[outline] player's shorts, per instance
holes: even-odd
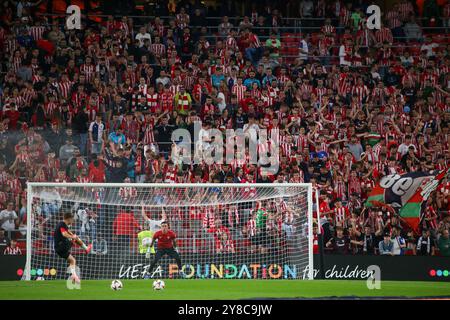
[[[180,257],[177,251],[173,248],[158,248],[158,250],[156,252],[157,255],[161,257],[165,255],[167,255],[170,257],[175,259],[179,259]]]
[[[61,242],[57,244],[55,244],[55,251],[58,256],[65,259],[69,258],[71,247],[72,246],[70,242]]]

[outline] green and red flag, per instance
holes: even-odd
[[[389,206],[396,210],[404,222],[410,226],[413,230],[417,230],[420,222],[422,212],[429,196],[438,186],[442,181],[450,172],[450,167],[440,171],[438,170],[431,172],[412,172],[401,175],[397,174],[390,175],[383,177],[370,193],[365,204],[366,207],[379,206]]]

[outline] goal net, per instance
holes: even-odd
[[[85,242],[93,244],[92,252],[88,254],[74,244],[71,251],[77,262],[82,279],[116,279],[179,278],[179,270],[174,260],[167,256],[163,257],[152,271],[148,269],[155,256],[156,245],[149,249],[148,241],[159,228],[162,221],[166,221],[177,236],[177,245],[182,261],[182,268],[187,279],[204,278],[229,279],[313,279],[312,193],[311,184],[122,184],[28,183],[27,202],[27,256],[24,279],[32,280],[42,276],[45,280],[68,279],[67,262],[54,253],[53,235],[56,224],[61,221],[64,212],[71,211],[76,218],[70,229]]]

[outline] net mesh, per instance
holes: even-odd
[[[309,277],[308,271],[312,252],[309,229],[311,204],[308,200],[308,185],[255,185],[249,184],[231,185],[151,185],[105,185],[47,184],[29,186],[28,205],[31,209],[27,239],[29,245],[25,278],[64,279],[68,277],[66,260],[58,257],[54,251],[53,235],[55,227],[67,210],[75,214],[75,221],[69,228],[86,243],[94,245],[91,253],[86,255],[82,248],[73,245],[71,252],[77,261],[82,279],[114,279],[175,278],[180,277],[177,265],[171,257],[166,256],[161,259],[153,270],[148,270],[154,258],[157,246],[149,247],[150,238],[159,230],[161,221],[168,221],[170,229],[176,233],[178,250],[182,261],[182,268],[187,278],[260,279],[304,279]]]

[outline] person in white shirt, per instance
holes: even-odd
[[[148,39],[150,42],[151,44],[151,35],[147,32],[145,27],[141,27],[139,32],[134,39],[139,40],[139,47],[143,47],[145,39]]]
[[[102,117],[101,113],[96,115],[96,120],[90,123],[89,130],[88,130],[90,142],[91,142],[91,152],[94,154],[99,154],[103,151],[104,145],[104,133],[105,127],[102,121]]]
[[[244,124],[243,129],[243,130],[245,133],[251,129],[253,129],[254,130],[256,134],[258,134],[260,130],[260,128],[253,115],[249,115],[248,122],[249,123]]]
[[[406,248],[406,242],[404,238],[400,236],[400,231],[397,227],[393,227],[392,230],[392,234],[391,238],[393,242],[393,255],[402,255],[402,252],[403,248]]]
[[[436,43],[431,41],[433,40],[428,36],[425,38],[425,42],[421,47],[421,51],[426,51],[426,56],[429,57],[434,57],[435,55],[434,49],[440,46]]]
[[[196,145],[195,156],[200,158],[201,159],[204,152],[210,148],[211,138],[210,134],[211,124],[209,121],[204,121],[201,128],[198,132],[198,140],[196,141]]]
[[[17,227],[19,227],[19,221],[17,213],[14,210],[14,204],[13,202],[9,202],[6,209],[5,209],[0,212],[0,228],[6,231],[12,231],[16,230]]]
[[[408,154],[409,147],[414,147],[415,152],[416,150],[416,148],[413,143],[412,145],[412,140],[410,135],[406,135],[405,138],[405,142],[399,145],[397,152],[400,153],[401,156],[404,156],[407,152]]]
[[[339,49],[339,51],[340,65],[344,65],[351,66],[351,60],[347,56],[346,49],[346,45],[342,44]],[[347,40],[347,46],[349,45],[350,41]]]
[[[160,72],[160,76],[156,79],[156,84],[157,86],[160,82],[164,88],[166,85],[170,85],[171,84],[171,80],[167,75],[165,70],[161,70]]]
[[[308,46],[307,39],[303,38],[300,42],[299,49],[299,58],[302,60],[307,60],[308,58],[309,49]],[[308,37],[307,35],[306,37]]]
[[[45,189],[41,192],[39,196],[40,196],[42,208],[42,212],[45,218],[47,219],[51,217],[51,216],[55,216],[59,211],[62,205],[62,200],[60,194],[55,189],[49,188],[43,188]]]
[[[222,23],[219,24],[218,30],[219,34],[223,37],[226,37],[229,33],[232,28],[233,28],[233,24],[230,23],[229,20],[228,16],[224,16],[222,20]]]
[[[162,212],[160,220],[152,219],[148,217],[145,211],[145,207],[144,204],[142,204],[141,211],[142,216],[144,220],[148,230],[154,233],[159,230],[161,229],[161,224],[163,221],[167,221],[167,216],[163,208],[161,207]]]
[[[404,67],[408,67],[413,65],[414,63],[414,58],[410,55],[409,51],[405,51],[403,55],[400,58],[401,62]]]
[[[220,110],[221,114],[223,111],[226,107],[226,101],[224,93],[219,91],[216,87],[212,87],[212,93],[213,101],[217,106]]]

